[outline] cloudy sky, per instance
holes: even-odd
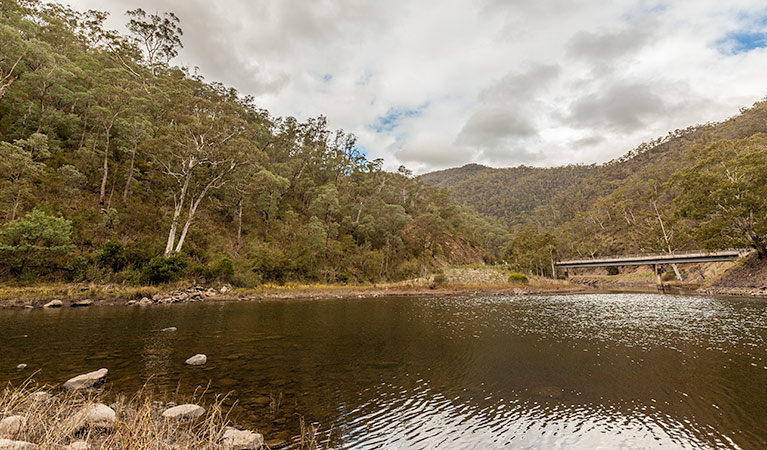
[[[607,161],[646,141],[694,124],[725,119],[767,95],[767,9],[764,0],[621,1],[535,0],[102,0],[70,0],[75,9],[99,9],[111,12],[109,26],[122,29],[125,10],[141,7],[151,12],[174,11],[182,21],[184,49],[174,63],[191,67],[198,66],[206,79],[223,82],[255,97],[259,105],[280,116],[291,115],[301,119],[326,114],[331,126],[355,133],[369,158],[384,157],[388,169],[404,164],[418,173],[475,162],[498,167],[525,165],[543,166]]]

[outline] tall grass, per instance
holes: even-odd
[[[190,398],[180,399],[178,403],[194,403],[206,408],[206,414],[196,420],[179,421],[164,419],[161,414],[170,405],[157,399],[145,388],[130,397],[118,394],[105,403],[116,411],[117,422],[108,429],[85,427],[78,425],[73,417],[87,405],[103,401],[108,394],[100,391],[82,392],[63,392],[25,382],[20,386],[7,385],[0,393],[0,419],[14,415],[25,417],[25,425],[12,435],[1,435],[0,439],[5,438],[39,444],[41,450],[59,450],[76,441],[86,441],[91,449],[182,450],[205,449],[222,449],[221,440],[227,427],[232,426],[228,410],[223,406],[227,396],[216,396],[209,402],[202,401],[207,395],[207,389],[198,389]],[[320,446],[317,425],[305,425],[302,418],[300,434],[283,448],[294,450],[318,450]]]

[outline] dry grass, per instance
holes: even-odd
[[[9,385],[0,392],[0,419],[14,415],[25,417],[25,424],[18,432],[0,437],[38,444],[41,450],[55,449],[59,450],[76,441],[86,441],[92,449],[171,450],[222,449],[221,439],[226,428],[232,425],[229,418],[229,411],[223,407],[226,397],[216,396],[209,402],[202,401],[207,395],[207,389],[199,389],[189,398],[177,403],[194,403],[204,407],[207,412],[198,420],[175,421],[162,418],[162,411],[171,405],[156,400],[152,394],[143,389],[129,398],[123,395],[116,395],[108,403],[103,400],[109,394],[101,391],[82,392],[61,392],[27,383],[17,387]],[[103,402],[116,411],[117,422],[108,429],[81,426],[72,418],[86,406],[97,402]],[[286,448],[293,450],[320,450],[319,435],[317,425],[306,425],[301,419],[301,433]],[[48,398],[40,399],[41,392],[48,394]]]

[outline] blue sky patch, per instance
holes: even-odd
[[[378,133],[389,133],[396,129],[404,120],[411,118],[419,117],[428,104],[423,104],[414,108],[404,107],[398,107],[390,108],[385,115],[377,117],[375,121],[368,127]]]
[[[767,12],[760,15],[741,13],[737,15],[742,24],[741,29],[729,32],[724,38],[715,42],[717,48],[721,53],[731,55],[746,53],[755,49],[767,47]]]

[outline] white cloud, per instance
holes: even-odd
[[[331,126],[355,133],[371,158],[383,157],[389,169],[404,163],[418,172],[473,162],[502,166],[521,164],[542,165],[601,162],[618,156],[642,142],[692,124],[724,119],[766,95],[764,75],[767,71],[767,53],[753,33],[766,31],[767,13],[761,0],[652,2],[639,0],[616,2],[573,0],[431,0],[427,1],[293,0],[232,0],[217,2],[202,0],[71,0],[77,9],[105,9],[112,13],[110,26],[122,27],[125,10],[140,7],[152,12],[174,11],[182,20],[185,48],[175,63],[200,67],[201,74],[255,96],[258,104],[276,115],[293,115],[300,119],[325,114]]]

